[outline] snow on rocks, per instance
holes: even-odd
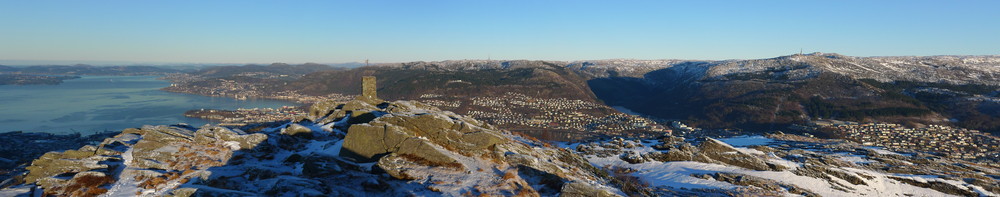
[[[662,138],[656,149],[641,147],[624,148],[621,141],[639,141],[618,139],[578,144],[576,150],[596,166],[601,166],[611,169],[627,169],[627,176],[633,176],[650,186],[652,191],[659,195],[717,195],[723,193],[730,195],[793,195],[816,196],[854,196],[865,195],[884,196],[995,196],[1000,189],[996,168],[972,163],[936,158],[932,160],[905,154],[870,154],[877,150],[855,144],[822,140],[788,141],[797,137],[780,136],[776,138],[760,136],[745,136],[732,139],[717,139],[707,138],[681,141]],[[768,167],[781,166],[785,168],[755,168],[750,158],[760,158]],[[723,156],[742,159],[726,159],[715,156]],[[735,142],[741,146],[733,146],[726,141]],[[919,167],[905,164],[922,163]],[[649,159],[640,159],[635,155],[644,156]],[[991,173],[988,177],[982,173]],[[938,174],[932,176],[920,174]]]

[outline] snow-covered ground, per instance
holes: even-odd
[[[728,143],[740,153],[754,155],[764,158],[769,162],[790,168],[777,171],[758,171],[731,165],[715,163],[706,163],[694,161],[674,161],[670,162],[650,161],[639,163],[630,163],[617,156],[601,157],[597,155],[586,155],[585,158],[595,166],[605,166],[615,168],[628,168],[636,171],[630,174],[655,187],[670,190],[713,189],[732,190],[743,186],[710,178],[701,178],[705,174],[724,173],[746,175],[765,179],[807,190],[822,196],[956,196],[937,190],[908,184],[895,179],[902,178],[911,179],[921,183],[936,182],[947,183],[957,188],[975,192],[983,196],[998,196],[983,187],[952,179],[947,179],[934,175],[890,173],[875,169],[867,169],[866,165],[880,162],[863,155],[840,152],[804,152],[810,155],[825,155],[850,164],[846,166],[827,165],[819,166],[798,160],[778,157],[775,152],[766,152],[746,146],[754,146],[769,145],[773,147],[788,146],[781,141],[762,136],[743,136],[719,139],[717,141]],[[841,173],[847,176],[859,177],[863,184],[857,184],[831,174],[819,176],[806,176],[805,170],[817,168],[829,170],[825,173]],[[640,154],[658,151],[651,148],[649,143],[642,143],[647,146],[622,149],[623,154]],[[883,155],[901,156],[908,157],[911,155],[893,152],[876,147],[862,147]],[[787,158],[803,158],[807,156],[789,153]],[[565,147],[572,147],[580,144],[559,144]],[[786,187],[786,195],[797,196],[798,194],[788,192]],[[908,165],[914,164],[903,161]],[[807,169],[802,168],[809,165]]]

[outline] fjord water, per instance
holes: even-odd
[[[8,85],[0,86],[0,132],[15,131],[56,133],[61,134],[77,132],[87,134],[108,130],[112,131],[148,125],[163,125],[186,123],[196,127],[210,122],[182,116],[185,111],[193,109],[228,109],[266,107],[294,106],[296,103],[274,100],[241,100],[166,92],[158,89],[171,85],[167,81],[158,80],[156,76],[84,76],[79,79],[68,80],[58,85],[30,85],[24,86]]]

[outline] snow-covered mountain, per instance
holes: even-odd
[[[598,98],[610,105],[623,106],[639,113],[666,119],[683,119],[705,127],[722,128],[767,129],[784,128],[789,124],[802,123],[818,119],[832,119],[902,123],[946,124],[995,133],[1000,132],[1000,119],[995,110],[998,103],[992,100],[1000,94],[1000,56],[938,56],[916,57],[854,57],[825,53],[814,53],[753,60],[693,61],[606,60],[575,63],[569,66],[594,77],[587,84]],[[947,91],[925,91],[930,89],[941,90]]]
[[[620,76],[639,77],[651,71],[661,69],[669,69],[681,71],[695,79],[726,79],[725,76],[743,73],[780,72],[792,79],[814,77],[823,72],[834,73],[858,79],[873,79],[884,82],[899,81],[929,82],[936,83],[1000,85],[1000,56],[910,56],[888,57],[857,57],[845,56],[833,53],[813,53],[801,55],[793,55],[764,59],[707,61],[691,60],[604,60],[571,62],[568,66],[585,70],[597,77]]]
[[[811,53],[813,54],[784,56],[775,58],[755,60],[725,61],[711,64],[705,74],[707,78],[716,78],[737,73],[749,73],[782,70],[789,73],[794,78],[798,76],[814,76],[819,72],[831,72],[858,79],[873,79],[884,82],[899,81],[927,82],[938,83],[1000,85],[1000,56],[935,56],[917,57],[913,56],[897,57],[853,57],[830,53]],[[800,69],[805,71],[795,72]]]
[[[894,81],[938,82],[957,84],[973,84],[1000,85],[1000,55],[972,56],[907,56],[861,57],[846,56],[834,53],[818,53],[799,54],[763,59],[735,60],[680,60],[672,59],[650,60],[621,59],[565,61],[497,60],[453,60],[429,62],[388,63],[375,65],[380,67],[414,69],[422,69],[448,71],[523,68],[559,66],[576,69],[595,78],[608,77],[641,77],[645,74],[656,70],[672,68],[679,70],[684,70],[694,78],[703,79],[720,79],[724,76],[735,74],[776,71],[789,71],[798,76],[814,76],[819,72],[831,72],[859,79],[874,79],[885,82]]]

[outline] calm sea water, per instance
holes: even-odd
[[[166,92],[158,89],[171,85],[167,81],[157,80],[155,76],[85,76],[80,79],[67,80],[59,85],[36,85],[20,86],[6,85],[0,86],[0,132],[15,131],[59,133],[78,133],[87,134],[108,130],[118,130],[146,125],[162,125],[186,123],[197,127],[209,123],[208,121],[184,117],[183,112],[193,109],[227,109],[267,107],[295,106],[297,103],[274,100],[241,100]]]

